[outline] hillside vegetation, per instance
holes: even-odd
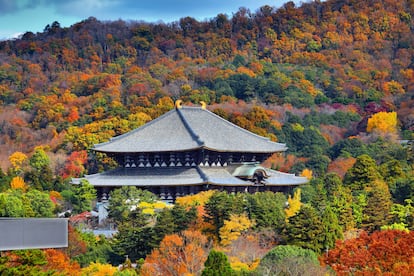
[[[258,211],[245,214],[235,207],[218,222],[209,221],[209,215],[202,212],[214,210],[209,199],[198,215],[211,224],[214,230],[210,235],[218,243],[228,238],[219,234],[224,221],[239,220],[245,215],[256,222],[242,228],[262,231],[269,228],[277,233],[270,244],[284,243],[288,246],[299,246],[322,255],[323,251],[335,246],[335,240],[350,237],[357,243],[375,243],[375,239],[386,239],[380,234],[355,236],[361,229],[369,233],[382,229],[403,229],[407,232],[413,228],[414,172],[413,164],[414,110],[414,1],[410,0],[345,0],[310,1],[299,6],[290,1],[278,9],[266,5],[254,12],[241,7],[234,15],[219,14],[210,20],[198,21],[189,16],[168,24],[136,21],[100,21],[92,17],[63,29],[58,22],[51,23],[40,33],[27,32],[18,39],[0,42],[0,206],[7,206],[0,216],[48,216],[70,205],[77,214],[87,209],[94,194],[90,187],[72,188],[68,185],[69,178],[97,172],[112,167],[114,162],[105,156],[89,152],[92,146],[138,127],[172,109],[176,100],[181,99],[186,105],[199,105],[200,100],[206,102],[208,109],[240,126],[256,133],[287,144],[289,150],[285,156],[273,156],[266,162],[268,167],[309,177],[311,183],[287,198],[295,208],[277,218],[277,223],[259,225]],[[140,258],[148,255],[146,262],[155,261],[162,247],[161,233],[134,257]],[[313,220],[315,236],[303,242],[291,233],[303,228],[304,220],[311,218],[326,218],[325,222]],[[55,205],[46,210],[30,205],[45,196],[34,191],[49,193]],[[197,243],[205,239],[190,231],[171,237],[170,243],[188,239]],[[380,271],[403,271],[414,266],[409,259],[401,259],[399,267],[383,266]],[[142,216],[134,213],[122,218],[114,217],[124,230],[131,229],[132,217]],[[335,266],[337,255],[326,255],[320,260],[343,273],[348,267]],[[219,194],[211,196],[220,202],[238,202],[236,198],[224,198]],[[261,208],[266,199],[246,198]],[[354,244],[343,242],[334,250],[346,250]],[[120,250],[121,242],[114,249],[119,256],[133,253]],[[194,223],[192,230],[204,229],[205,225]],[[223,258],[214,249],[211,258]],[[326,221],[336,221],[337,227],[326,225]],[[207,260],[207,247],[199,259]],[[403,235],[402,240],[409,237],[389,230],[390,235]],[[305,267],[314,266],[314,262],[307,259]],[[119,239],[130,236],[129,232],[123,232]],[[16,203],[23,197],[32,201]],[[170,235],[177,229],[161,232]],[[316,229],[318,224],[329,228]],[[325,233],[337,233],[332,238]],[[252,271],[258,267],[250,263]],[[257,269],[271,269],[263,265]]]

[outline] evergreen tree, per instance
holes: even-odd
[[[233,195],[226,192],[217,192],[212,195],[208,201],[205,206],[205,213],[204,220],[210,223],[214,226],[214,233],[217,238],[219,238],[219,232],[220,228],[224,226],[224,221],[229,219],[231,213],[238,214],[243,213],[244,209],[244,203],[243,196],[239,194]]]
[[[361,191],[365,189],[366,185],[374,181],[382,178],[380,174],[377,169],[375,161],[368,155],[364,154],[357,157],[356,161],[352,168],[347,172],[344,178],[344,184],[349,186],[352,190],[353,194],[357,194],[360,190]]]
[[[94,187],[86,180],[82,179],[80,184],[76,185],[72,185],[71,188],[72,192],[70,200],[73,206],[73,212],[76,213],[80,213],[84,211],[90,211],[92,207],[92,200],[96,198],[96,191]]]
[[[351,191],[348,187],[339,186],[337,190],[332,193],[332,196],[328,200],[333,211],[336,215],[338,219],[340,225],[344,231],[350,230],[355,227],[355,223],[353,211],[353,199]]]
[[[154,246],[154,228],[147,226],[148,222],[148,217],[139,209],[135,209],[137,210],[132,211],[128,217],[122,222],[118,226],[118,232],[112,240],[112,246],[115,253],[122,257],[129,256],[127,257],[134,261],[138,259],[147,257],[145,256],[150,253]]]
[[[219,251],[211,250],[206,261],[204,265],[205,267],[201,275],[204,276],[219,276],[228,275],[230,276],[235,274],[231,268],[230,264],[227,257],[224,253]]]
[[[303,248],[310,249],[316,252],[316,253],[320,253],[323,248],[324,234],[323,224],[321,219],[314,208],[308,205],[304,205],[297,214],[289,218],[289,222],[287,225],[285,233],[287,243],[291,245],[295,245]]]
[[[154,227],[152,232],[153,234],[151,244],[155,247],[159,245],[159,244],[166,235],[174,233],[178,228],[174,220],[174,217],[171,211],[172,210],[163,210],[162,212],[158,214],[156,223]]]
[[[323,213],[322,220],[324,233],[323,234],[324,241],[323,242],[324,249],[329,249],[334,247],[335,245],[336,240],[344,238],[343,237],[342,229],[339,224],[338,219],[336,215],[332,210],[332,208],[328,205],[325,209]]]
[[[267,228],[277,229],[281,230],[284,226],[285,220],[285,214],[284,210],[287,198],[282,193],[262,192],[261,193],[249,194],[247,196],[247,211],[250,219],[254,220],[256,223],[256,228],[260,229]]]
[[[369,231],[379,230],[381,226],[386,225],[390,218],[389,213],[391,209],[392,202],[391,201],[391,196],[388,187],[386,183],[382,181],[376,181],[366,188],[367,196],[367,204],[363,211],[362,225],[361,226]]]
[[[148,191],[139,189],[134,186],[122,186],[121,188],[113,190],[110,194],[109,207],[108,217],[112,219],[116,222],[121,222],[129,216],[131,211],[141,202],[146,202],[150,203],[154,202],[157,198],[155,195]]]
[[[355,227],[352,206],[353,199],[351,191],[348,187],[343,186],[341,178],[335,173],[328,173],[324,178],[324,185],[327,195],[327,200],[329,203],[331,209],[336,216],[343,231],[349,230]]]
[[[338,174],[334,173],[330,173],[326,174],[323,180],[324,184],[324,188],[325,188],[328,199],[330,199],[335,196],[334,195],[342,186],[342,181]]]
[[[39,190],[53,190],[53,173],[50,167],[50,159],[42,147],[36,147],[34,152],[32,156],[29,160],[29,163],[32,169],[31,171],[27,172],[25,177],[31,186]]]
[[[329,275],[322,272],[324,270],[319,266],[318,257],[314,251],[293,245],[279,245],[268,252],[262,259],[258,267],[253,275],[264,275],[268,276],[273,275]]]

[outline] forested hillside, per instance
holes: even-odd
[[[298,208],[275,222],[261,225],[249,225],[244,229],[264,230],[282,223],[273,242],[303,247],[319,254],[335,246],[334,241],[358,229],[371,233],[382,228],[413,229],[414,172],[413,163],[414,112],[414,0],[367,0],[330,0],[307,2],[298,7],[291,1],[277,9],[265,5],[255,12],[242,8],[233,15],[218,14],[215,18],[200,22],[190,16],[168,24],[125,21],[103,22],[91,17],[68,28],[62,28],[57,21],[47,25],[42,33],[25,33],[21,38],[0,42],[0,207],[18,201],[21,196],[35,200],[49,193],[55,201],[48,210],[32,207],[30,212],[20,201],[21,210],[3,208],[1,216],[50,216],[70,203],[78,214],[87,209],[91,196],[85,198],[86,206],[78,201],[82,194],[92,194],[67,187],[70,177],[77,177],[113,166],[113,160],[90,152],[91,146],[140,126],[173,108],[175,100],[180,99],[187,105],[199,105],[200,100],[206,102],[208,109],[240,126],[256,133],[287,144],[289,150],[285,156],[274,156],[267,161],[267,166],[309,177],[310,183],[289,199]],[[326,239],[299,241],[294,229],[302,229],[306,218],[324,218],[334,216],[340,233],[333,237],[328,237],[333,228],[316,229],[321,222],[311,222],[315,227],[315,235]],[[208,221],[217,231],[211,235],[218,241],[224,239],[218,231],[232,215],[243,216],[235,206],[220,222]],[[144,257],[160,244],[162,237],[158,237],[134,257]],[[363,235],[355,243],[369,243],[384,237]],[[132,219],[114,217],[126,232]],[[336,255],[325,255],[322,261],[334,267]],[[174,239],[203,239],[187,232]],[[414,266],[413,262],[401,259],[401,269]],[[219,202],[236,200],[213,194]],[[159,252],[153,251],[147,262],[156,260]],[[259,206],[263,199],[248,198]],[[342,243],[337,251],[352,245]],[[206,203],[207,212],[215,209]],[[397,269],[383,266],[382,271]],[[126,252],[119,250],[118,244],[118,257]]]

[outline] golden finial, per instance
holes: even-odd
[[[200,101],[201,107],[202,109],[206,109],[206,103],[204,101]]]
[[[176,100],[175,105],[176,108],[178,109],[182,108],[182,100]]]

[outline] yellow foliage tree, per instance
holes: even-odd
[[[301,191],[302,190],[298,189],[294,192],[293,199],[290,194],[288,198],[288,208],[285,209],[286,219],[287,219],[297,214],[300,209],[302,204],[301,201]]]
[[[253,222],[248,218],[246,214],[237,215],[233,214],[231,214],[229,220],[225,220],[224,222],[224,226],[220,228],[219,232],[221,240],[220,243],[224,246],[231,245],[232,241],[237,240],[243,231],[248,229],[254,225],[254,222]]]
[[[379,112],[375,114],[374,114],[368,119],[367,126],[367,132],[377,132],[380,134],[393,134],[397,132],[397,123],[398,125],[397,117],[397,113],[395,112]]]
[[[117,271],[118,273],[118,268],[113,266],[109,264],[93,263],[92,262],[89,266],[82,269],[82,275],[89,276],[103,276],[114,275]]]
[[[205,204],[214,193],[214,190],[207,190],[209,191],[204,191],[196,194],[194,195],[189,195],[181,197],[176,198],[176,204],[180,205],[184,207],[199,206],[204,206]]]
[[[25,191],[27,187],[25,183],[23,178],[19,176],[15,176],[11,181],[10,186],[12,189],[20,189],[24,191]]]
[[[392,80],[391,81],[384,83],[384,84],[383,88],[386,94],[404,94],[405,92],[404,88],[403,87],[399,82]]]
[[[19,171],[24,162],[26,161],[28,157],[23,153],[18,151],[16,152],[15,152],[9,156],[9,160],[11,164],[12,165],[14,170]]]
[[[302,171],[301,176],[305,177],[309,180],[312,179],[313,172],[312,171],[312,170],[306,168]]]
[[[166,208],[171,208],[174,206],[161,201],[157,201],[153,203],[145,202],[140,202],[138,205],[139,208],[142,209],[142,213],[144,214],[155,215],[155,213],[160,211]]]

